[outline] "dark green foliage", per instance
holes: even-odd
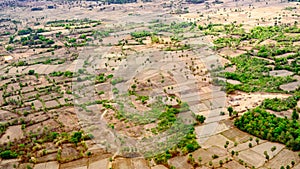
[[[74,132],[70,139],[70,142],[72,142],[76,144],[77,146],[77,143],[81,141],[82,137],[82,132]]]
[[[148,36],[149,36],[153,35],[148,31],[143,30],[145,31],[132,32],[131,35],[132,36],[135,38],[140,38]]]
[[[59,135],[59,133],[55,132],[50,132],[47,137],[48,142],[49,141],[52,141],[58,137]]]
[[[30,33],[30,35],[21,37],[20,41],[15,40],[17,41],[14,42],[18,42],[24,46],[30,46],[35,45],[36,48],[40,47],[43,48],[49,47],[53,44],[55,43],[54,40],[44,37],[46,36],[40,35],[37,33],[44,32],[46,31],[42,29],[37,29],[35,33]]]
[[[8,124],[6,124],[0,123],[0,136],[5,132],[8,126]]]
[[[3,159],[11,159],[19,157],[18,156],[18,154],[17,153],[10,150],[4,150],[6,151],[2,151],[0,154],[0,157]]]
[[[229,112],[229,116],[232,116],[233,110],[233,108],[231,106],[227,108],[228,112]]]
[[[195,118],[197,121],[197,122],[201,123],[205,123],[204,122],[206,118],[207,117],[205,117],[202,115],[196,115]]]
[[[35,71],[33,70],[29,70],[28,74],[30,75],[34,75]]]
[[[52,77],[58,76],[62,76],[62,75],[66,77],[71,78],[73,77],[74,73],[70,71],[62,72],[58,71],[57,73],[56,71],[51,73],[50,72],[49,76],[54,76]]]
[[[215,154],[211,156],[213,157],[211,158],[215,159],[219,157],[219,156]]]
[[[161,132],[162,131],[164,131],[168,129],[173,125],[176,120],[176,114],[180,113],[179,112],[179,110],[175,108],[170,107],[168,108],[167,108],[165,112],[164,112],[159,116],[159,120],[157,128],[157,130]]]
[[[235,126],[242,130],[260,138],[265,139],[276,142],[279,142],[284,144],[288,147],[295,151],[300,150],[300,125],[297,121],[291,120],[286,119],[288,118],[279,118],[274,115],[269,113],[263,109],[257,108],[251,110],[245,114],[235,121]]]
[[[103,74],[101,74],[97,76],[96,79],[97,82],[102,83],[106,81],[105,75]]]
[[[15,49],[13,47],[8,45],[6,48],[7,51],[13,51]]]
[[[18,31],[18,35],[24,35],[32,33],[34,31],[30,28],[26,28],[28,29],[20,30]]]
[[[288,110],[294,108],[297,104],[298,99],[299,101],[299,97],[293,96],[292,96],[285,99],[274,98],[272,99],[265,99],[262,104],[261,106],[266,109],[268,109],[279,112],[281,111]]]
[[[298,120],[299,118],[299,114],[294,108],[292,115],[292,119],[294,120]]]

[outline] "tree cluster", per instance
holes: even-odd
[[[300,150],[300,123],[296,120],[290,120],[286,118],[281,118],[277,117],[273,114],[269,113],[263,109],[259,108],[254,109],[247,112],[242,116],[234,122],[235,126],[241,130],[263,139],[265,139],[274,142],[279,142],[284,144],[288,147],[295,151]]]

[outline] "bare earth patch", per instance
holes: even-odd
[[[1,144],[6,143],[10,141],[14,141],[12,140],[16,139],[18,140],[24,138],[24,135],[22,129],[21,130],[21,125],[16,125],[18,126],[11,126],[6,130],[5,134],[1,137],[0,142]]]

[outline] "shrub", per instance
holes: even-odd
[[[18,154],[17,153],[10,150],[4,150],[6,151],[2,151],[0,154],[0,157],[3,159],[11,159],[19,157],[18,156]]]
[[[35,71],[33,70],[29,70],[28,74],[30,75],[34,75]]]

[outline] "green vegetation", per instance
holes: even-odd
[[[158,119],[159,121],[156,129],[157,129],[158,132],[160,132],[164,131],[168,129],[175,123],[176,119],[176,114],[180,113],[179,112],[179,110],[175,108],[169,107],[167,107],[165,112],[164,112],[160,115]]]
[[[282,111],[292,109],[296,107],[297,103],[297,102],[300,98],[300,95],[294,95],[296,96],[292,96],[285,99],[274,98],[272,99],[265,99],[262,104],[261,106],[266,109],[268,109],[279,112]]]
[[[7,51],[13,51],[15,49],[11,46],[9,44],[6,48]]]
[[[61,71],[55,72],[57,71],[50,73],[49,76],[51,76],[56,77],[54,76],[58,77],[56,76],[62,76],[62,75],[66,77],[71,78],[73,77],[74,73],[70,71],[60,72]]]
[[[194,128],[190,128],[189,131],[183,139],[179,141],[179,143],[175,146],[168,150],[163,153],[156,155],[153,158],[157,164],[163,164],[167,165],[168,158],[169,159],[181,153],[185,155],[196,150],[200,147],[196,140],[196,136],[194,132]]]
[[[298,8],[294,7],[287,7],[283,9],[286,10],[287,10],[291,11]]]
[[[17,153],[10,150],[4,150],[6,151],[2,151],[0,154],[0,157],[3,159],[11,159],[19,157],[18,156],[18,154]]]
[[[20,30],[18,31],[18,35],[26,35],[31,33],[34,31],[30,28],[26,28],[28,29]]]
[[[30,75],[34,75],[35,71],[33,70],[29,70],[28,74]]]
[[[202,115],[195,115],[195,118],[197,122],[201,124],[201,123],[205,123],[204,122],[206,119],[207,118]]]
[[[20,40],[16,40],[12,41],[15,43],[19,43],[23,46],[28,46],[30,47],[34,45],[36,49],[37,48],[42,48],[51,47],[51,45],[55,43],[53,39],[47,38],[46,37],[42,35],[38,35],[38,31],[34,34],[29,34],[31,35],[21,37],[21,39]]]
[[[103,73],[99,75],[97,75],[95,79],[97,83],[102,83],[106,82],[106,80],[113,78],[113,75],[109,74],[111,75],[104,76],[106,75]]]
[[[136,99],[136,100],[140,100],[144,105],[147,101],[148,99],[149,101],[149,96],[142,96],[138,95]]]
[[[82,132],[74,132],[70,139],[70,142],[75,143],[73,144],[77,145],[77,143],[81,141],[83,139]]]
[[[275,116],[260,108],[255,108],[255,109],[248,111],[234,122],[235,126],[242,130],[260,138],[268,140],[274,142],[279,142],[284,144],[291,149],[296,151],[300,150],[300,125],[298,121],[294,120],[290,120],[286,118],[280,118]]]
[[[147,31],[143,30],[145,31],[132,32],[131,35],[132,36],[135,38],[140,38],[150,36],[153,34],[151,32]]]
[[[181,22],[179,23],[173,22],[170,24],[165,24],[161,22],[150,26],[149,28],[153,30],[155,32],[168,32],[176,34],[181,33],[182,33],[187,29],[191,28],[192,26],[196,26],[196,23],[190,22]]]
[[[267,61],[257,58],[252,57],[250,54],[245,54],[232,58],[227,58],[233,63],[231,64],[236,65],[236,72],[227,72],[219,74],[221,76],[226,78],[240,81],[243,84],[234,85],[230,84],[226,85],[226,91],[230,93],[235,90],[239,90],[247,92],[255,92],[259,91],[272,92],[279,92],[283,91],[279,87],[280,85],[294,81],[291,76],[284,77],[280,77],[270,76],[269,73],[270,69],[267,67],[268,63]]]
[[[2,136],[5,132],[8,126],[7,122],[6,124],[2,123],[0,123],[0,136]]]

